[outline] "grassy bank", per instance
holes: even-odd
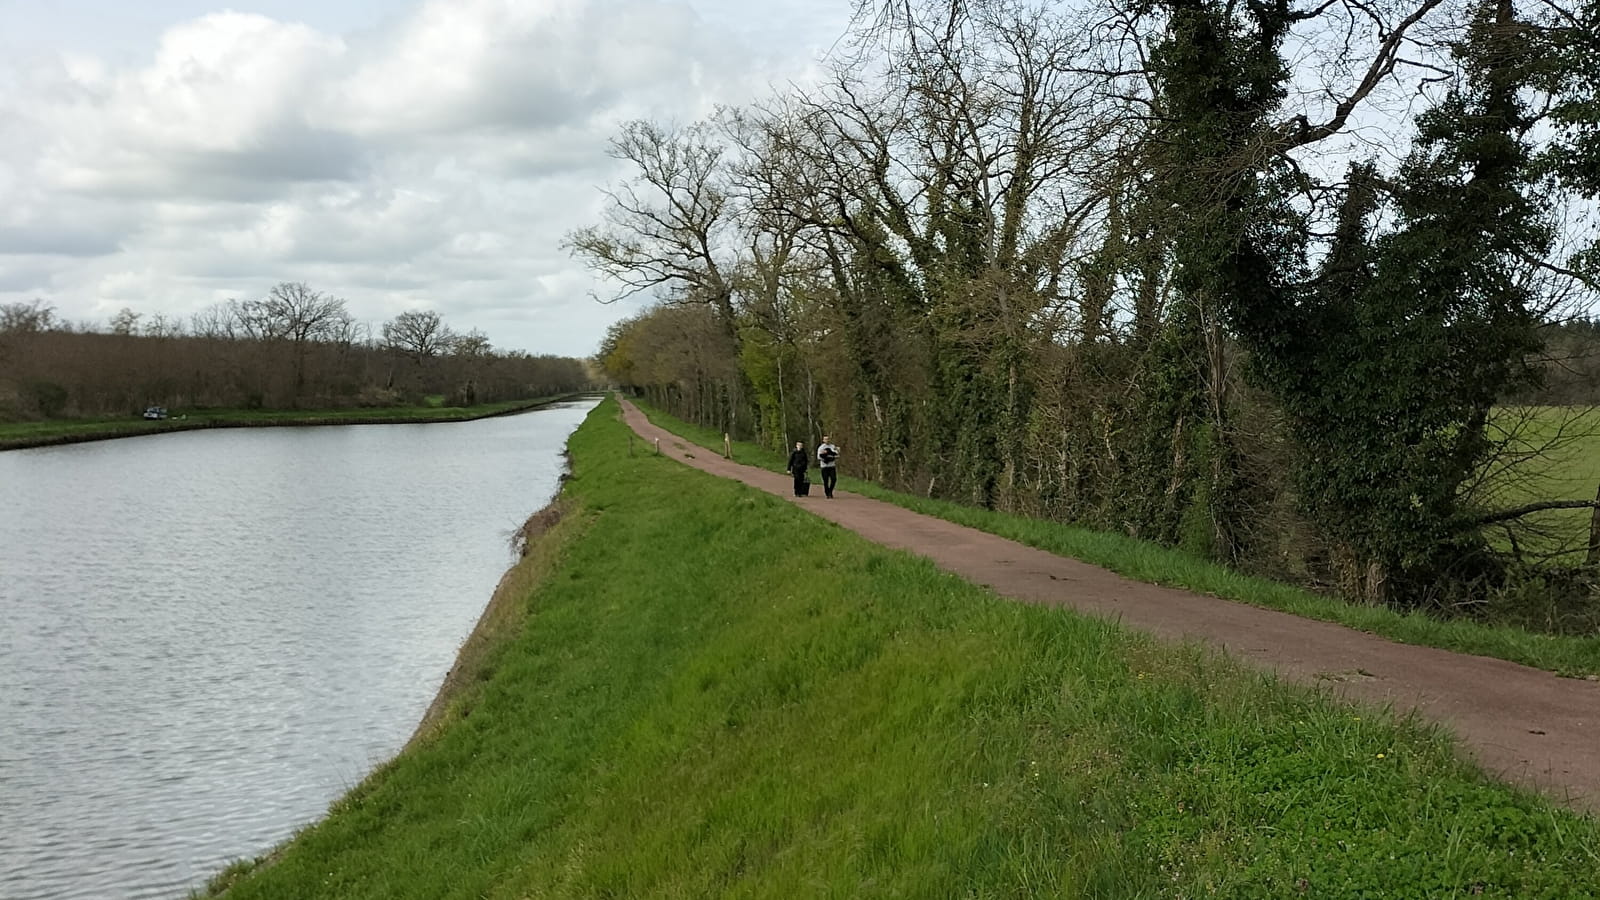
[[[172,417],[164,420],[150,420],[128,417],[0,423],[0,450],[4,450],[137,436],[148,434],[211,428],[375,424],[398,424],[466,421],[529,410],[576,395],[559,396],[458,407],[432,405],[396,407],[353,408],[329,410],[251,410],[239,409],[171,410]]]
[[[773,497],[651,455],[628,456],[626,433],[608,400],[574,436],[566,518],[538,546],[544,574],[439,724],[289,845],[272,864],[238,876],[228,898],[803,897],[1576,897],[1600,895],[1597,824],[1490,781],[1459,761],[1438,732],[1340,707],[1190,649],[1168,649],[1099,621],[1001,600],[916,558],[874,546]]]
[[[1181,551],[1115,533],[1103,532],[896,492],[859,478],[841,477],[841,488],[1023,543],[1055,554],[1076,558],[1141,581],[1181,588],[1345,625],[1398,641],[1499,658],[1567,675],[1600,674],[1600,638],[1541,634],[1517,627],[1494,626],[1468,620],[1443,620],[1419,613],[1401,613],[1385,608],[1356,605],[1290,585],[1240,573]],[[640,403],[652,422],[697,444],[722,452],[722,434],[687,423]],[[786,457],[747,442],[735,442],[734,455],[738,461],[782,471]]]

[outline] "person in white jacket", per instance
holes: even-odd
[[[837,461],[840,452],[838,447],[831,443],[828,435],[823,435],[822,440],[817,449],[817,456],[826,498],[831,499],[837,480]]]

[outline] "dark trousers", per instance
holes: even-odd
[[[807,470],[803,468],[792,470],[794,482],[794,496],[802,496],[802,487],[806,481]]]
[[[837,481],[837,468],[834,466],[826,466],[820,468],[822,482],[826,496],[831,498]]]

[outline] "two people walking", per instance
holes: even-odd
[[[823,435],[822,440],[817,449],[816,456],[821,474],[826,498],[832,499],[837,479],[837,462],[840,453],[839,448],[831,443],[828,435]],[[806,476],[810,461],[803,442],[797,441],[789,457],[786,471],[794,477],[794,496],[808,496],[810,483]]]

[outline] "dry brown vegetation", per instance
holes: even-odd
[[[174,409],[328,409],[441,403],[462,406],[555,395],[585,389],[592,379],[583,360],[493,349],[482,334],[456,335],[433,313],[404,313],[384,325],[382,341],[365,336],[337,301],[300,285],[280,285],[266,300],[224,304],[196,316],[188,328],[162,317],[140,329],[138,316],[124,310],[107,331],[65,325],[45,304],[11,304],[0,310],[0,422],[135,415],[153,404]]]

